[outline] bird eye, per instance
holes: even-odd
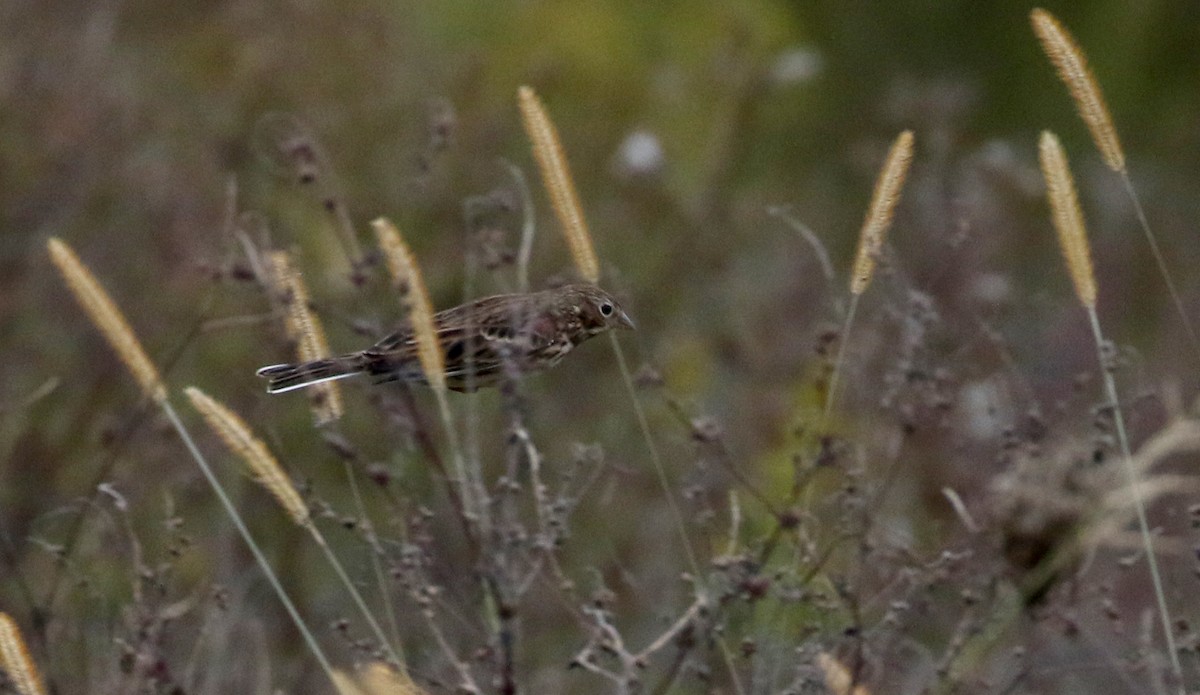
[[[603,302],[599,308],[602,315],[606,317],[613,315],[614,308],[612,304],[608,302]]]

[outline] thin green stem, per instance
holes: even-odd
[[[343,460],[345,470],[359,516],[367,526],[365,530],[369,535],[369,548],[372,566],[389,625],[392,637],[390,641],[385,638],[359,594],[335,556],[325,543],[324,539],[315,526],[310,523],[310,527],[318,544],[326,551],[326,555],[376,634],[403,673],[406,668],[402,655],[403,650],[395,615],[395,610],[377,550],[378,544],[374,531],[367,519],[365,505],[351,466],[349,461]]]
[[[844,324],[838,351],[833,367],[826,399],[820,433],[823,434],[837,395],[837,390],[840,384],[840,377],[849,341],[850,334],[861,294],[853,294]]]
[[[1160,249],[1155,236],[1151,230],[1139,198],[1133,186],[1127,169],[1123,169],[1119,172],[1123,184],[1134,208],[1139,224],[1150,247],[1154,258],[1167,287],[1173,303],[1185,329],[1195,357],[1200,361],[1200,337],[1185,311],[1180,294],[1168,269],[1165,258]]]
[[[521,169],[515,165],[506,161],[505,165],[514,179],[521,196],[523,216],[521,240],[517,257],[517,277],[518,291],[523,293],[529,291],[528,269],[532,252],[532,248],[536,230],[533,201],[527,181]]]
[[[815,445],[819,447],[821,439],[828,434],[829,422],[833,407],[836,401],[850,336],[861,295],[853,293],[843,326],[837,354],[833,365],[822,415],[819,426],[816,430],[816,438]],[[803,509],[810,509],[812,486],[804,486],[804,492]],[[793,489],[791,500],[788,506],[794,505],[799,498],[801,493],[801,487],[796,485]]]
[[[629,394],[662,491],[667,502],[694,578],[694,584],[699,592],[697,598],[700,603],[707,605],[707,596],[704,587],[704,577],[701,573],[697,559],[688,537],[683,515],[672,493],[669,482],[643,408],[635,389],[630,371],[616,335],[610,331],[609,335],[613,351],[616,356],[626,389]],[[738,676],[731,651],[723,638],[718,637],[718,641],[735,691],[741,695],[745,693]]]
[[[465,521],[469,532],[472,524],[477,534],[479,555],[477,559],[481,565],[488,561],[487,549],[491,534],[491,523],[489,503],[483,480],[481,462],[475,461],[469,472],[463,456],[446,394],[445,389],[435,389],[435,395],[451,451],[455,462],[456,474],[460,479]],[[481,583],[487,608],[486,615],[491,620],[490,628],[500,637],[504,620],[501,616],[502,599],[498,585],[492,580],[489,572],[484,570],[481,574]],[[511,639],[506,640],[501,636],[500,640],[504,646],[504,656],[511,659],[513,644]],[[505,667],[505,673],[511,673],[511,668]]]
[[[656,445],[653,439],[647,418],[637,394],[622,350],[615,334],[610,332],[609,336],[627,390],[630,395],[643,437],[651,457],[651,461],[674,521],[691,570],[698,583],[702,580],[699,565],[689,539],[682,513],[672,493],[669,482]]]
[[[346,572],[343,566],[331,549],[323,536],[314,524],[310,520],[307,526],[315,542],[321,549],[335,572],[346,588],[373,632],[397,667],[402,672],[406,672],[406,666],[399,650],[388,640],[380,626],[370,611],[361,595]],[[385,601],[390,608],[391,603],[385,593]],[[397,638],[396,645],[400,644]],[[393,630],[395,625],[393,620]]]
[[[475,477],[468,474],[451,411],[444,389],[433,389],[438,404],[440,415],[454,462],[455,468],[455,475],[459,478],[460,490],[463,506],[463,513],[469,526],[475,526],[481,543],[485,542],[487,535],[483,527],[485,520],[485,511],[482,507],[484,499],[481,481],[476,482]]]
[[[1129,489],[1134,501],[1141,536],[1153,585],[1171,665],[1180,688],[1180,694],[1184,693],[1182,669],[1172,631],[1172,622],[1158,565],[1144,503],[1138,488],[1138,477],[1133,463],[1127,434],[1119,402],[1114,378],[1104,353],[1104,340],[1095,306],[1087,306],[1086,308],[1096,345],[1107,396],[1112,410],[1125,469],[1127,473]]]
[[[337,689],[337,682],[331,665],[266,559],[231,500],[175,411],[167,400],[162,400],[161,405],[163,411],[182,440],[238,531],[249,548],[257,563],[321,667]]]

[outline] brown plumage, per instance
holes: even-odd
[[[438,341],[443,350],[447,387],[460,393],[495,385],[506,377],[553,367],[576,346],[594,336],[616,328],[633,329],[633,322],[609,294],[592,285],[577,284],[533,293],[499,295],[483,298],[438,313],[433,317]],[[412,328],[406,324],[367,350],[305,363],[273,365],[258,370],[258,375],[268,379],[268,393],[279,393],[361,373],[372,375],[377,383],[400,380],[425,383]]]

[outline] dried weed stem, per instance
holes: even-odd
[[[823,419],[827,420],[836,399],[840,375],[860,297],[869,285],[873,277],[878,258],[891,225],[913,155],[914,135],[910,129],[899,134],[893,143],[878,177],[860,235],[850,280],[851,303],[847,315],[837,356],[834,363],[826,396]]]

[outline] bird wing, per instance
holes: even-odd
[[[496,295],[440,312],[434,316],[435,337],[442,349],[448,377],[463,375],[472,370],[478,375],[498,370],[506,360],[518,360],[544,340],[537,333],[524,330],[536,308],[527,295]],[[381,359],[396,367],[416,358],[417,352],[415,334],[411,324],[406,323],[396,331],[382,339],[363,353],[369,358]]]

